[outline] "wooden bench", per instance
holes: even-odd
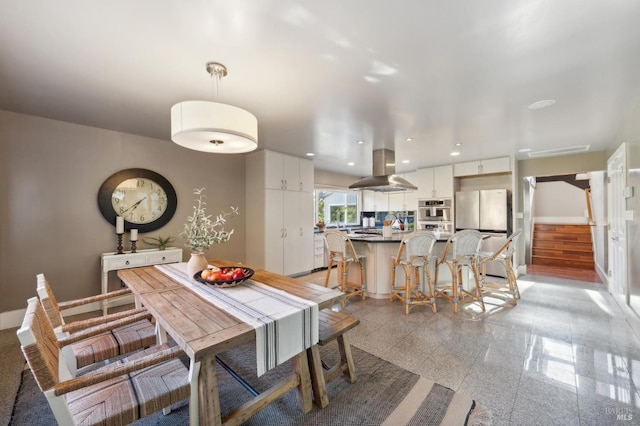
[[[359,319],[343,313],[333,311],[329,309],[324,309],[319,312],[319,340],[318,345],[315,345],[307,350],[315,402],[318,407],[323,408],[327,406],[329,401],[325,385],[343,372],[346,380],[353,384],[356,380],[356,373],[350,346],[349,342],[345,333],[360,323]],[[324,363],[321,358],[319,346],[323,346],[337,338],[338,347],[340,352],[340,362],[324,371],[323,365]]]

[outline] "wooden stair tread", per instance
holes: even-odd
[[[586,224],[534,224],[534,231],[547,231],[564,233],[579,234],[590,234],[590,225]]]
[[[548,240],[544,240],[534,239],[532,247],[534,248],[540,248],[552,250],[560,250],[583,251],[592,252],[592,246],[591,242],[571,242]]]
[[[534,234],[534,239],[542,241],[560,241],[590,243],[591,241],[591,234],[576,234],[562,233],[544,232],[540,232],[536,231]]]
[[[591,251],[587,252],[574,251],[568,250],[551,250],[547,249],[541,250],[537,250],[534,247],[533,252],[533,256],[552,257],[562,259],[593,260],[593,254]]]

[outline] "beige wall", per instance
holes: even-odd
[[[177,192],[178,202],[176,214],[170,222],[161,229],[141,236],[176,235],[181,231],[186,217],[192,213],[192,188],[207,187],[209,213],[215,214],[231,205],[240,207],[240,215],[228,223],[235,231],[231,242],[213,247],[207,255],[244,261],[245,245],[244,157],[240,155],[220,156],[200,153],[179,147],[168,140],[159,140],[18,114],[0,111],[0,252],[0,313],[25,308],[27,299],[35,295],[36,274],[42,272],[48,276],[60,301],[97,294],[100,290],[100,253],[116,250],[115,228],[101,216],[97,204],[97,192],[103,181],[117,171],[129,168],[146,168],[161,174],[171,182]],[[182,247],[185,240],[179,239],[172,245]],[[112,272],[111,283],[117,285],[116,276]],[[189,256],[186,248],[184,261]]]

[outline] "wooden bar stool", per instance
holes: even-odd
[[[405,314],[409,314],[412,307],[420,305],[431,305],[433,312],[436,312],[435,294],[431,277],[429,264],[434,246],[437,239],[433,233],[429,231],[420,231],[405,236],[399,246],[398,254],[392,258],[392,274],[391,279],[392,286],[390,300],[399,299],[405,306]],[[395,272],[397,265],[401,265],[405,278],[404,287],[396,286],[395,281]],[[421,283],[421,272],[423,272],[425,277],[424,283]]]
[[[448,240],[442,257],[436,259],[435,287],[436,291],[436,297],[442,297],[452,303],[454,313],[457,313],[461,304],[468,300],[479,302],[483,312],[485,312],[485,308],[480,287],[481,281],[479,274],[478,263],[479,250],[483,240],[482,234],[478,231],[474,230],[464,230],[454,233]],[[438,284],[438,273],[439,267],[443,264],[447,266],[451,273],[452,280],[451,285],[443,286]],[[462,273],[463,269],[468,267],[472,271],[475,284],[475,291],[471,292],[463,288],[463,278]]]
[[[513,264],[513,259],[517,245],[517,242],[522,230],[518,229],[509,236],[503,245],[494,252],[480,252],[479,257],[481,280],[481,289],[483,294],[500,294],[509,296],[514,306],[517,304],[517,301],[520,297],[518,286]],[[506,281],[503,282],[491,281],[487,278],[486,269],[486,264],[491,261],[497,262],[504,267]]]
[[[333,311],[329,309],[325,309],[319,312],[319,340],[318,344],[311,347],[307,351],[314,395],[315,403],[319,408],[323,408],[327,406],[329,402],[328,395],[326,389],[326,384],[334,379],[342,373],[349,383],[354,383],[356,380],[356,374],[350,345],[347,337],[345,333],[360,323],[359,319],[343,313]],[[335,339],[337,340],[338,347],[340,354],[340,362],[332,367],[325,367],[320,355],[319,346],[324,346]]]
[[[342,292],[346,293],[348,298],[357,295],[361,295],[363,301],[366,296],[365,291],[366,287],[365,283],[364,262],[365,256],[357,253],[351,241],[345,233],[337,230],[326,230],[323,235],[329,254],[329,260],[327,272],[325,280],[325,287],[327,287],[330,279],[331,271],[333,266],[337,264],[338,286]],[[351,264],[357,264],[360,269],[360,278],[359,282],[350,282],[347,277],[348,269]]]

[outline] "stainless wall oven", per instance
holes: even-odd
[[[434,222],[439,221],[451,221],[451,202],[450,198],[445,200],[419,200],[419,204],[418,212],[420,221]]]

